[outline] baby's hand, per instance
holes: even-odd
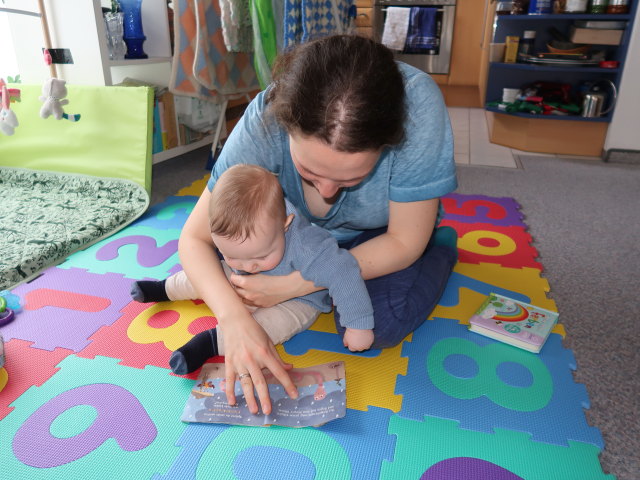
[[[349,348],[350,351],[363,351],[370,348],[374,340],[374,335],[372,329],[364,330],[347,328],[343,337],[343,343],[345,347]]]

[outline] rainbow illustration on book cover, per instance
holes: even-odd
[[[476,313],[470,320],[470,330],[533,352],[539,352],[558,319],[558,313],[503,296],[491,292]]]

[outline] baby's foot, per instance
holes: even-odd
[[[169,299],[166,293],[165,284],[165,279],[160,281],[137,281],[132,284],[130,293],[132,298],[137,301],[143,303],[168,301]]]
[[[214,328],[197,334],[187,343],[172,353],[169,362],[171,369],[175,374],[182,375],[190,373],[198,369],[210,358],[218,354],[217,337],[216,329]]]

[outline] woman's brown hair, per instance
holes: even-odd
[[[377,150],[386,145],[396,145],[404,139],[405,95],[403,79],[391,52],[388,48],[370,39],[353,35],[334,35],[300,45],[279,57],[274,67],[274,82],[267,94],[267,101],[278,122],[290,133],[298,133],[320,139],[336,150],[348,153]]]

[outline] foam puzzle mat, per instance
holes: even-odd
[[[283,359],[299,367],[340,360],[346,362],[347,416],[316,428],[257,427],[181,423],[180,416],[197,374],[175,377],[167,367],[170,353],[196,333],[215,325],[215,315],[201,302],[135,303],[128,296],[132,279],[163,278],[180,268],[176,251],[179,232],[204,184],[203,179],[153,208],[133,224],[13,290],[25,304],[14,321],[0,328],[5,344],[6,365],[0,371],[0,477],[13,480],[150,479],[441,480],[572,480],[614,480],[602,471],[598,455],[604,447],[600,432],[586,422],[584,410],[590,406],[586,388],[572,379],[577,364],[571,351],[563,347],[564,327],[559,323],[538,355],[468,332],[468,320],[488,293],[496,292],[555,311],[555,303],[546,297],[550,289],[519,206],[515,199],[453,194],[442,199],[446,213],[443,223],[454,227],[459,235],[459,260],[441,300],[424,324],[395,348],[352,354],[342,346],[330,314],[321,315],[313,327],[277,348]]]

